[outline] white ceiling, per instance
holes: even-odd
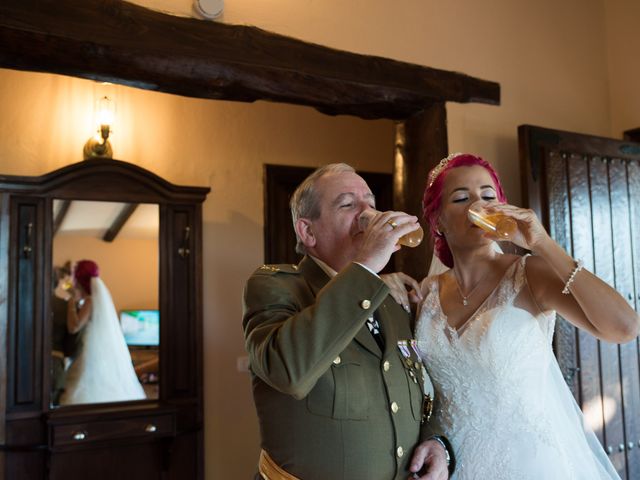
[[[74,200],[71,203],[63,222],[56,235],[80,235],[101,238],[110,227],[121,211],[128,204],[113,202],[79,201]],[[140,204],[127,221],[116,238],[157,238],[159,225],[159,210],[157,204]],[[63,202],[54,199],[54,220]]]

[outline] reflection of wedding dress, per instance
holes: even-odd
[[[525,273],[526,257],[511,266],[497,287],[465,324],[457,330],[450,327],[440,305],[437,277],[427,277],[422,288],[429,291],[420,309],[416,331],[416,337],[439,400],[433,419],[449,438],[457,459],[457,467],[453,479],[565,480],[620,479],[594,435],[583,426],[583,417],[563,379],[551,347],[555,318],[554,312],[534,316],[518,306],[519,294],[529,295]]]
[[[80,351],[68,372],[64,393],[61,397],[59,404],[99,403],[142,399],[146,398],[143,388],[139,382],[133,367],[130,354],[120,327],[117,314],[109,291],[100,278],[96,277],[91,279],[92,307],[90,318],[82,332]]]

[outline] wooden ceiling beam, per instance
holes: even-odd
[[[57,233],[61,226],[69,210],[72,200],[65,199],[60,201],[61,203],[57,213],[56,214],[53,225],[53,236]]]
[[[139,204],[135,203],[128,203],[123,205],[118,215],[114,220],[109,228],[102,237],[103,241],[108,242],[112,242],[116,237],[124,226],[127,221],[131,216],[137,208]]]
[[[500,104],[500,84],[449,71],[440,70],[378,57],[345,52],[271,33],[254,27],[231,25],[169,15],[117,0],[2,0],[0,7],[0,67],[61,74],[117,83],[191,97],[249,102],[263,100],[310,106],[330,115],[347,114],[365,118],[405,119],[437,102],[449,101]]]

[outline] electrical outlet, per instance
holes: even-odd
[[[241,357],[237,357],[236,361],[237,371],[240,372],[249,372],[249,360],[248,356],[239,356]]]

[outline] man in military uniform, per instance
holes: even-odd
[[[74,359],[77,350],[78,340],[78,335],[69,333],[67,326],[68,302],[72,296],[72,292],[64,288],[66,283],[71,284],[71,262],[66,262],[62,267],[54,266],[53,271],[53,292],[51,296],[51,337],[52,341],[51,348],[52,355],[51,362],[51,402],[54,406],[59,404],[59,399],[64,389],[68,364]]]
[[[423,382],[430,385],[413,340],[409,314],[390,297],[388,288],[378,276],[395,250],[400,237],[418,228],[417,218],[401,212],[385,212],[377,215],[363,231],[358,221],[362,211],[375,208],[374,198],[365,181],[347,164],[333,164],[318,169],[299,186],[290,201],[299,252],[307,254],[298,265],[261,266],[249,279],[245,288],[243,326],[252,375],[254,398],[261,428],[262,446],[259,468],[261,476],[267,480],[290,479],[313,480],[397,480],[411,478],[427,480],[448,478],[449,452],[444,438],[432,435],[427,423],[433,392],[423,392]]]

